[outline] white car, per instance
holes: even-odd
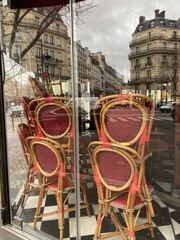
[[[167,103],[167,104],[160,107],[159,110],[162,112],[171,112],[172,106],[176,103],[174,102],[171,102]]]

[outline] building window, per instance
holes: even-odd
[[[47,65],[45,65],[45,73],[49,73],[49,66]]]
[[[36,16],[35,17],[35,25],[40,26],[40,18]]]
[[[160,25],[163,26],[164,26],[164,19],[160,19]]]
[[[167,47],[167,43],[165,42],[163,42],[163,48],[165,51]]]
[[[60,68],[58,68],[58,75],[60,79],[62,73],[62,69]]]
[[[52,66],[50,69],[50,73],[51,77],[54,77],[55,68]]]
[[[61,60],[62,58],[61,52],[57,52],[57,56],[58,60]]]
[[[139,32],[142,31],[143,26],[141,24],[139,27],[138,25],[138,30]]]
[[[17,45],[15,46],[16,48],[15,57],[20,57],[21,53],[21,45]]]
[[[150,27],[154,27],[155,25],[155,21],[154,20],[150,22]]]
[[[148,44],[147,45],[147,49],[148,51],[152,49],[152,44],[150,43]]]
[[[61,47],[61,39],[59,38],[57,38],[57,46]]]
[[[173,38],[175,38],[176,40],[177,36],[177,32],[175,31],[173,31]]]
[[[148,34],[149,40],[152,36],[152,32],[148,32]]]
[[[54,61],[54,51],[51,50],[50,52],[51,60]]]
[[[36,56],[39,60],[41,57],[41,48],[37,47],[36,50]]]
[[[177,43],[174,43],[174,49],[177,50]]]
[[[170,21],[170,26],[173,28],[177,27],[176,26],[175,21]]]
[[[54,45],[54,36],[50,35],[50,44],[53,45]]]
[[[178,70],[173,70],[173,78],[176,79],[177,71]]]
[[[139,72],[137,70],[135,73],[135,79],[138,80],[139,78]]]
[[[44,51],[44,55],[50,55],[48,53],[48,49],[45,49]]]
[[[60,32],[60,27],[57,23],[56,25],[56,31],[59,32]]]
[[[140,47],[136,47],[136,54],[139,54],[140,52]]]
[[[38,75],[41,75],[42,73],[42,69],[40,64],[37,64],[37,71]]]
[[[151,70],[147,70],[147,79],[151,79]]]
[[[150,55],[148,58],[147,56],[147,66],[150,66],[152,64],[152,60]]]
[[[22,33],[20,31],[16,31],[15,35],[16,39],[22,39]]]
[[[48,35],[46,34],[44,34],[44,43],[48,43]]]

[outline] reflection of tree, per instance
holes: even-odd
[[[51,24],[58,15],[58,13],[60,17],[65,17],[68,15],[69,11],[69,6],[60,5],[52,7],[46,8],[45,7],[47,13],[44,17],[43,21],[40,23],[35,34],[33,38],[29,38],[29,42],[20,54],[16,61],[19,62],[25,55],[34,45],[45,31]],[[34,10],[33,9],[21,10],[23,9],[18,9],[16,10],[10,10],[4,14],[3,20],[5,23],[6,19],[11,19],[12,25],[12,29],[11,33],[7,33],[8,35],[10,34],[10,39],[9,43],[8,43],[4,41],[6,36],[6,28],[5,27],[3,32],[4,36],[2,37],[3,41],[3,46],[5,53],[7,48],[8,50],[11,58],[13,46],[15,42],[16,38],[16,34],[19,30],[23,31],[27,33],[27,29],[26,28],[22,28],[21,25],[27,14]],[[86,1],[76,4],[76,14],[79,20],[85,14],[86,14],[90,11],[95,7],[93,0],[89,2]],[[29,33],[29,28],[28,31]]]

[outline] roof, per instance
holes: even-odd
[[[158,26],[169,28],[180,29],[180,20],[174,20],[163,18],[156,17],[156,18],[149,20],[145,20],[145,21],[138,24],[136,28],[134,33],[135,33],[147,30],[147,29],[151,29]]]

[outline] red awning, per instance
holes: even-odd
[[[69,0],[9,0],[9,7],[12,9],[29,8],[40,7],[44,7],[60,5],[64,5],[69,4]],[[84,0],[75,0],[76,3]]]

